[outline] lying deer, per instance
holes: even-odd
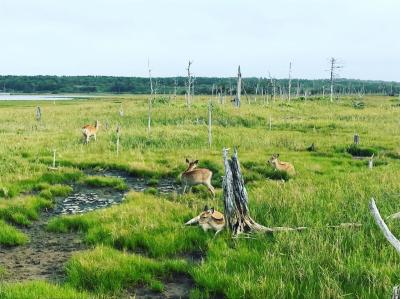
[[[82,128],[82,132],[85,139],[86,144],[89,143],[89,138],[93,136],[96,142],[96,136],[97,132],[100,126],[100,124],[98,120],[96,120],[95,125],[96,126],[90,125],[86,125]]]
[[[286,172],[291,175],[295,175],[296,173],[294,167],[291,163],[287,162],[280,161],[278,160],[279,154],[273,154],[268,162],[272,167],[280,171],[282,171]]]
[[[190,162],[187,158],[186,161],[188,164],[188,168],[182,173],[181,178],[183,189],[182,193],[185,193],[187,187],[191,188],[192,186],[199,185],[201,184],[206,186],[211,193],[214,198],[215,196],[215,190],[213,186],[211,184],[212,173],[210,170],[203,168],[197,168],[198,163],[199,161],[197,160]]]
[[[209,209],[205,205],[203,212],[202,212],[197,216],[185,223],[185,225],[197,224],[198,223],[202,228],[205,232],[210,229],[216,231],[215,236],[221,231],[223,230],[225,226],[225,222],[224,215],[213,208]]]

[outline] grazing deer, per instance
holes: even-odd
[[[185,225],[197,224],[198,223],[202,228],[205,232],[209,229],[216,231],[214,238],[220,231],[224,230],[225,224],[225,219],[223,214],[217,211],[213,208],[209,209],[205,205],[203,212],[202,212],[197,216],[185,223]]]
[[[291,163],[287,162],[280,161],[278,160],[279,154],[273,154],[268,162],[272,167],[280,171],[283,171],[291,175],[295,175],[296,173],[294,167]]]
[[[206,186],[211,193],[214,198],[215,196],[215,190],[213,186],[211,184],[212,173],[210,170],[202,168],[197,168],[198,163],[199,161],[197,160],[190,162],[187,158],[186,161],[188,164],[188,168],[182,173],[181,178],[183,189],[182,193],[185,193],[187,187],[191,188],[193,186],[201,184]]]
[[[100,126],[100,124],[98,120],[96,120],[95,125],[96,126],[90,125],[86,125],[82,128],[82,132],[85,139],[85,142],[86,144],[89,143],[89,140],[91,136],[93,136],[96,142],[96,136],[97,132]]]

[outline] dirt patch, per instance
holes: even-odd
[[[31,226],[19,228],[30,238],[29,243],[21,246],[13,247],[0,246],[0,261],[7,271],[4,281],[45,280],[56,282],[61,282],[66,278],[65,265],[74,252],[84,250],[88,248],[77,233],[57,233],[46,231],[46,225],[51,217],[66,214],[79,214],[111,206],[123,202],[126,193],[109,188],[101,187],[90,187],[79,185],[73,185],[73,192],[68,198],[55,198],[55,206],[53,210],[43,212],[38,221],[34,221]],[[176,275],[169,281],[164,282],[164,289],[162,293],[155,292],[145,286],[125,291],[122,297],[129,298],[189,298],[189,293],[195,283],[190,277],[182,275]],[[151,187],[149,182],[142,178],[135,177],[123,172],[111,170],[87,173],[98,175],[121,178],[125,180],[130,190],[142,192]],[[170,178],[164,178],[157,181],[157,184],[151,184],[161,194],[165,194],[178,191],[179,186]],[[199,262],[200,254],[188,255],[193,262]]]
[[[7,272],[4,281],[40,280],[46,280],[59,282],[64,280],[65,276],[64,266],[73,253],[77,251],[87,249],[86,245],[82,241],[76,233],[55,233],[46,231],[47,220],[53,215],[49,211],[41,214],[41,220],[33,222],[32,226],[20,229],[28,236],[30,240],[28,244],[15,247],[8,247],[0,246],[0,260]]]
[[[164,289],[162,293],[152,291],[149,287],[145,286],[138,287],[126,290],[122,295],[121,298],[125,298],[146,299],[150,298],[153,299],[182,299],[189,298],[190,291],[194,286],[194,281],[190,277],[185,275],[180,274],[174,276],[171,280],[164,282],[163,281]]]

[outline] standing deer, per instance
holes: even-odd
[[[192,161],[190,162],[187,158],[186,161],[188,164],[188,168],[182,173],[181,178],[182,185],[183,189],[182,193],[185,193],[187,187],[191,188],[193,186],[202,184],[206,186],[211,193],[214,198],[215,196],[215,190],[211,183],[212,173],[210,170],[202,168],[197,168],[199,160]]]
[[[283,171],[291,175],[295,175],[296,173],[294,167],[291,163],[287,162],[280,161],[278,160],[279,154],[273,154],[269,160],[268,161],[269,164],[274,168],[280,171]]]
[[[90,125],[85,125],[82,129],[82,131],[85,141],[86,144],[89,143],[89,140],[91,136],[93,136],[96,142],[96,136],[97,132],[100,126],[100,124],[98,120],[96,120],[95,125],[96,126]]]
[[[185,225],[197,224],[198,223],[202,228],[205,232],[209,229],[216,231],[214,238],[220,231],[224,230],[225,224],[225,219],[223,214],[217,211],[213,208],[209,209],[205,205],[203,212],[202,212],[197,216],[185,223]]]

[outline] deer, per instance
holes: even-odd
[[[203,168],[197,168],[199,161],[200,160],[190,161],[186,157],[186,161],[189,167],[181,174],[181,180],[183,189],[182,193],[185,193],[187,187],[191,188],[192,186],[199,185],[205,185],[211,193],[214,199],[215,197],[215,190],[211,183],[212,173],[210,170]]]
[[[97,132],[100,126],[100,124],[98,120],[96,120],[95,125],[96,126],[90,125],[86,125],[82,128],[82,132],[85,140],[85,143],[88,144],[89,142],[90,137],[93,136],[96,142],[96,136]]]
[[[296,174],[294,166],[291,163],[287,162],[280,161],[278,160],[279,156],[279,154],[273,154],[269,160],[268,161],[268,162],[271,166],[277,170],[286,172],[287,173],[291,175],[295,175]]]
[[[201,213],[197,216],[185,223],[185,225],[198,224],[205,232],[211,229],[215,231],[216,231],[214,237],[225,228],[225,219],[223,214],[217,211],[212,207],[210,210],[207,205],[206,205]]]

